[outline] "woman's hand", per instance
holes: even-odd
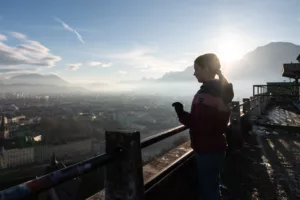
[[[184,108],[182,104],[183,103],[177,102],[176,102],[171,105],[174,107],[177,114],[178,115],[179,115],[184,112]]]

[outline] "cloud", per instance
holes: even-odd
[[[190,56],[195,57],[201,55],[199,53],[193,52],[187,52],[183,54],[186,56]]]
[[[75,63],[73,64],[69,64],[68,68],[70,69],[68,70],[74,71],[78,70],[82,64],[83,63]]]
[[[23,67],[27,65],[31,66],[35,66],[34,70],[45,68],[49,68],[55,66],[55,63],[62,59],[60,57],[52,54],[49,49],[37,41],[27,39],[27,36],[21,33],[14,32],[10,33],[15,37],[21,40],[21,43],[14,46],[10,46],[4,43],[4,41],[0,41],[0,69],[4,69],[2,70],[8,72],[7,68],[16,68],[10,71],[17,71],[17,69],[21,70],[29,70]]]
[[[151,71],[157,73],[163,73],[171,71],[178,71],[183,69],[187,67],[185,63],[186,61],[176,59],[176,60],[161,58],[158,54],[158,47],[153,47],[142,46],[135,48],[125,52],[117,53],[106,55],[107,58],[112,59],[113,59],[116,64],[131,66],[138,69],[139,71],[144,72]]]
[[[93,62],[89,62],[88,65],[94,67],[103,67],[104,68],[113,66],[112,65],[112,63],[106,63],[91,61]]]
[[[14,37],[20,40],[22,40],[26,39],[26,35],[23,34],[18,32],[11,32],[10,34]]]
[[[121,74],[125,74],[123,75],[127,74],[127,72],[122,70],[119,70],[118,73]]]
[[[187,65],[189,62],[186,60],[175,60],[177,61],[173,61],[177,64]]]
[[[103,63],[102,66],[104,68],[113,66],[112,65],[112,63]]]
[[[88,65],[93,67],[100,66],[103,64],[100,62],[89,62]]]
[[[74,33],[77,37],[80,42],[84,44],[84,41],[81,35],[74,29],[64,22],[58,18],[55,17],[54,19],[58,22],[61,23],[64,28],[65,29],[69,31]]]
[[[6,39],[8,38],[4,35],[0,34],[0,41],[8,40]]]

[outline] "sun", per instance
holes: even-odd
[[[223,37],[225,38],[220,38],[217,43],[217,53],[222,63],[229,63],[240,59],[243,57],[244,49],[243,50],[242,42],[239,41],[238,38],[234,37]]]

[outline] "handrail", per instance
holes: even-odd
[[[116,155],[104,154],[88,159],[84,161],[70,166],[48,174],[38,178],[12,187],[2,191],[0,191],[0,200],[7,200],[24,199],[32,195],[37,194],[48,189],[56,186],[62,183],[77,177],[91,171],[112,161]],[[120,152],[115,152],[118,153]]]
[[[188,128],[182,125],[177,127],[176,127],[172,129],[159,133],[152,135],[146,138],[141,141],[141,147],[142,149],[147,147],[160,141],[167,138],[172,136],[176,134],[184,131],[188,129]]]

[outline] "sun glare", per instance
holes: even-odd
[[[243,55],[244,51],[242,47],[242,44],[235,38],[223,38],[219,40],[218,41],[217,48],[217,52],[221,62],[228,63],[241,59]]]

